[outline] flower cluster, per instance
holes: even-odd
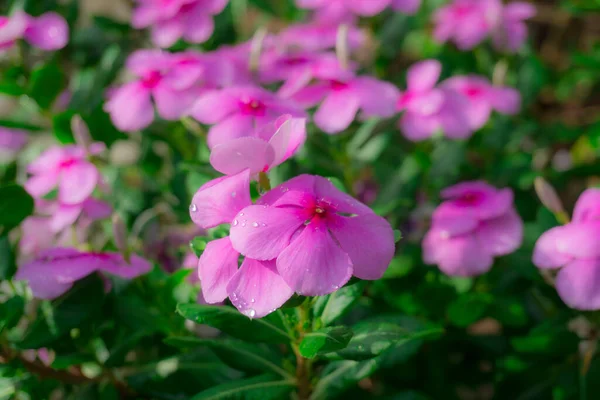
[[[31,16],[21,11],[19,11],[8,17],[4,16],[0,16],[0,51],[6,50],[12,47],[18,39],[23,39],[33,46],[46,51],[58,50],[66,46],[69,38],[69,29],[67,24],[63,17],[53,12],[49,12],[37,17]]]

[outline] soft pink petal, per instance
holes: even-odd
[[[534,5],[529,3],[521,2],[513,2],[508,4],[504,8],[504,14],[505,18],[521,20],[529,19],[536,15],[536,9]]]
[[[479,223],[478,219],[476,218],[468,212],[458,213],[442,212],[438,209],[433,215],[432,228],[438,230],[442,236],[449,237],[463,235],[474,231],[478,227]]]
[[[268,166],[272,167],[280,164],[292,156],[304,143],[306,139],[306,119],[302,118],[287,118],[271,138],[269,142],[274,151],[274,161]]]
[[[395,10],[400,11],[407,14],[414,14],[419,8],[422,0],[392,0],[392,8]]]
[[[89,197],[90,197],[98,182],[99,178],[99,173],[96,167],[88,161],[80,161],[76,163],[61,169],[59,181],[59,190],[58,197],[61,203],[68,204],[76,204],[81,203]]]
[[[25,39],[33,45],[43,50],[56,50],[65,47],[68,42],[69,36],[69,28],[64,18],[58,14],[53,12],[48,12],[37,18],[32,18],[25,33]]]
[[[360,100],[356,94],[347,90],[331,92],[325,99],[315,114],[314,117],[315,124],[326,133],[333,134],[341,132],[350,126],[355,117],[360,105]]]
[[[111,215],[112,211],[112,207],[106,202],[93,198],[88,198],[83,204],[83,210],[86,216],[92,220],[98,220],[102,219],[107,218]]]
[[[331,203],[338,212],[344,213],[361,215],[362,214],[373,214],[373,211],[366,205],[357,200],[348,194],[341,191],[329,180],[320,176],[314,176],[314,189],[315,197],[324,201]],[[293,179],[287,182],[288,187],[293,180]]]
[[[146,5],[142,3],[137,8],[133,10],[132,15],[131,23],[133,27],[137,29],[141,29],[149,26],[157,20],[160,16],[160,9],[150,4]]]
[[[521,107],[521,96],[518,90],[512,88],[504,87],[494,87],[490,97],[491,103],[495,110],[504,114],[513,115],[519,112]]]
[[[211,149],[210,160],[211,165],[218,171],[225,174],[230,175],[238,173],[248,168],[251,174],[266,170],[273,162],[275,155],[273,147],[268,143],[261,139],[253,137],[243,137],[231,140],[215,146]]]
[[[550,229],[542,234],[535,244],[533,255],[533,263],[539,268],[557,268],[562,266],[573,260],[572,256],[566,253],[564,248],[559,248],[559,242],[568,232],[561,226]]]
[[[560,270],[556,278],[556,288],[562,300],[571,308],[582,310],[595,310],[600,309],[600,258],[585,260],[576,260],[571,262]]]
[[[330,88],[329,84],[321,82],[322,83],[318,83],[304,87],[293,94],[292,98],[296,103],[305,108],[310,108],[315,106],[325,98],[330,92]]]
[[[278,208],[269,206],[254,205],[245,208],[234,217],[230,232],[230,237],[234,248],[245,256],[259,260],[270,260],[276,258],[289,243],[293,234],[302,226],[305,221],[303,217],[294,210]]]
[[[194,102],[197,94],[197,90],[175,90],[165,85],[158,85],[153,91],[153,96],[158,115],[164,119],[169,120],[178,120],[188,111]]]
[[[152,269],[152,264],[146,260],[134,254],[131,255],[128,263],[121,254],[115,253],[101,253],[100,257],[101,263],[98,268],[98,269],[120,277],[126,279],[132,279],[148,272]]]
[[[227,286],[227,291],[231,300],[233,305],[242,313],[251,318],[261,318],[271,313],[281,306],[293,295],[293,291],[285,282],[276,270],[275,260],[267,261],[257,261],[246,257],[240,268],[232,278]]]
[[[192,15],[188,16],[183,34],[185,40],[191,43],[202,43],[208,40],[211,36],[214,30],[214,23],[212,17],[203,13],[206,11],[200,10],[200,12],[194,12]]]
[[[312,223],[307,226],[277,258],[277,268],[280,274],[286,282],[295,292],[307,296],[319,296],[334,292],[346,283],[352,275],[353,269],[351,258],[335,242],[324,225]]]
[[[360,99],[360,107],[365,117],[377,116],[382,117],[392,117],[396,112],[396,106],[399,96],[399,90],[393,85],[387,82],[381,81],[371,77],[364,76],[358,78],[352,83],[352,87]]]
[[[437,131],[441,129],[439,119],[436,115],[424,116],[416,113],[406,112],[399,121],[400,128],[403,135],[408,139],[412,141],[421,141],[429,138]]]
[[[583,222],[593,220],[600,220],[600,188],[589,188],[582,193],[576,203],[573,214],[573,222]]]
[[[151,102],[149,90],[138,82],[132,82],[114,90],[109,100],[105,105],[105,109],[109,114],[114,125],[120,130],[127,132],[140,130],[151,124],[154,118],[154,110]]]
[[[190,207],[190,215],[193,222],[203,228],[211,228],[224,223],[231,223],[238,211],[245,207],[251,203],[249,187],[250,181],[250,174],[248,169],[235,175],[219,178],[209,182],[200,188],[193,197]]]
[[[24,187],[29,194],[35,198],[40,198],[44,196],[54,189],[58,183],[58,175],[51,173],[49,174],[44,174],[36,175],[32,176],[25,182]]]
[[[183,35],[185,27],[181,16],[176,16],[167,20],[160,21],[153,25],[152,34],[151,34],[153,43],[157,46],[163,48],[168,48],[177,42]]]
[[[347,3],[347,7],[354,13],[363,16],[373,16],[378,14],[382,12],[389,4],[391,0],[354,0]]]
[[[0,33],[0,50],[13,45],[15,40],[16,40],[21,38],[27,28],[29,16],[22,11],[18,11],[9,17],[0,16]]]
[[[69,205],[63,204],[65,205],[59,205],[58,209],[53,212],[50,218],[49,225],[51,230],[55,233],[59,232],[68,227],[74,224],[77,219],[81,214],[82,210],[82,205],[80,204]]]
[[[479,241],[487,252],[495,256],[510,254],[519,248],[523,239],[523,223],[515,210],[510,210],[507,214],[496,218],[483,221],[480,226],[476,231]]]
[[[353,265],[353,275],[361,279],[374,280],[381,278],[389,265],[395,253],[394,233],[389,223],[383,218],[374,214],[351,217],[339,217],[328,226],[333,236],[350,258]]]
[[[408,69],[407,76],[407,86],[409,90],[418,92],[428,90],[434,87],[440,76],[442,69],[441,63],[436,60],[424,60],[413,65]]]
[[[557,239],[556,245],[559,250],[576,258],[595,258],[600,257],[600,247],[598,244],[598,238],[600,238],[600,220],[592,221],[578,224],[572,223],[564,226],[562,231],[565,234]]]
[[[471,234],[449,238],[443,236],[439,230],[430,230],[423,241],[423,249],[424,261],[431,264],[437,264],[441,271],[450,276],[474,276],[482,274],[488,271],[491,267],[493,263],[492,255],[486,251],[482,245],[477,239],[477,237]]]
[[[209,129],[207,140],[207,144],[211,149],[220,144],[224,144],[234,139],[248,136],[252,136],[257,128],[256,120],[252,116],[236,113],[226,118]]]
[[[207,303],[212,304],[221,302],[228,296],[227,285],[238,270],[238,263],[239,253],[234,250],[229,237],[215,240],[208,243],[199,260],[198,265],[198,276],[200,280],[204,299]]]
[[[191,111],[191,116],[203,123],[208,124],[214,124],[221,121],[239,109],[238,99],[228,91],[223,90],[221,91],[211,91],[203,94],[195,104]]]

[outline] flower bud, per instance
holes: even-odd
[[[76,143],[84,149],[87,155],[89,155],[89,148],[92,142],[92,139],[89,130],[87,126],[83,120],[79,115],[74,115],[71,120],[71,127],[75,141]]]
[[[562,203],[555,190],[544,178],[540,177],[536,177],[534,182],[534,186],[536,193],[542,204],[552,212],[557,215],[566,213],[562,204]]]

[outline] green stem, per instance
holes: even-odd
[[[296,341],[291,345],[296,357],[296,380],[298,388],[298,400],[308,400],[312,392],[312,387],[311,383],[312,377],[312,361],[303,357],[299,350],[299,346],[306,333],[310,332],[312,325],[310,319],[310,302],[306,301],[297,308],[299,319],[295,329],[296,333]]]

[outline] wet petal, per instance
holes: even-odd
[[[228,295],[227,287],[230,281],[235,275],[238,270],[238,261],[239,253],[234,250],[229,237],[215,240],[208,243],[198,262],[198,276],[200,279],[203,296],[206,302],[212,304],[222,302]]]
[[[571,262],[560,270],[556,278],[556,288],[561,298],[569,307],[581,310],[595,310],[600,309],[600,258],[585,260],[576,260]]]
[[[350,126],[355,117],[360,105],[360,99],[351,91],[347,90],[331,92],[325,99],[314,115],[315,124],[326,133],[333,134],[341,132]]]
[[[76,204],[81,203],[91,196],[98,182],[99,177],[99,173],[96,167],[88,161],[81,161],[62,169],[60,174],[59,183],[59,191],[58,196],[61,203],[68,204]]]
[[[249,168],[251,174],[266,170],[273,162],[275,155],[274,151],[271,145],[264,140],[252,137],[244,137],[235,139],[217,145],[212,148],[210,156],[210,164],[219,172],[229,175],[235,174]]]

